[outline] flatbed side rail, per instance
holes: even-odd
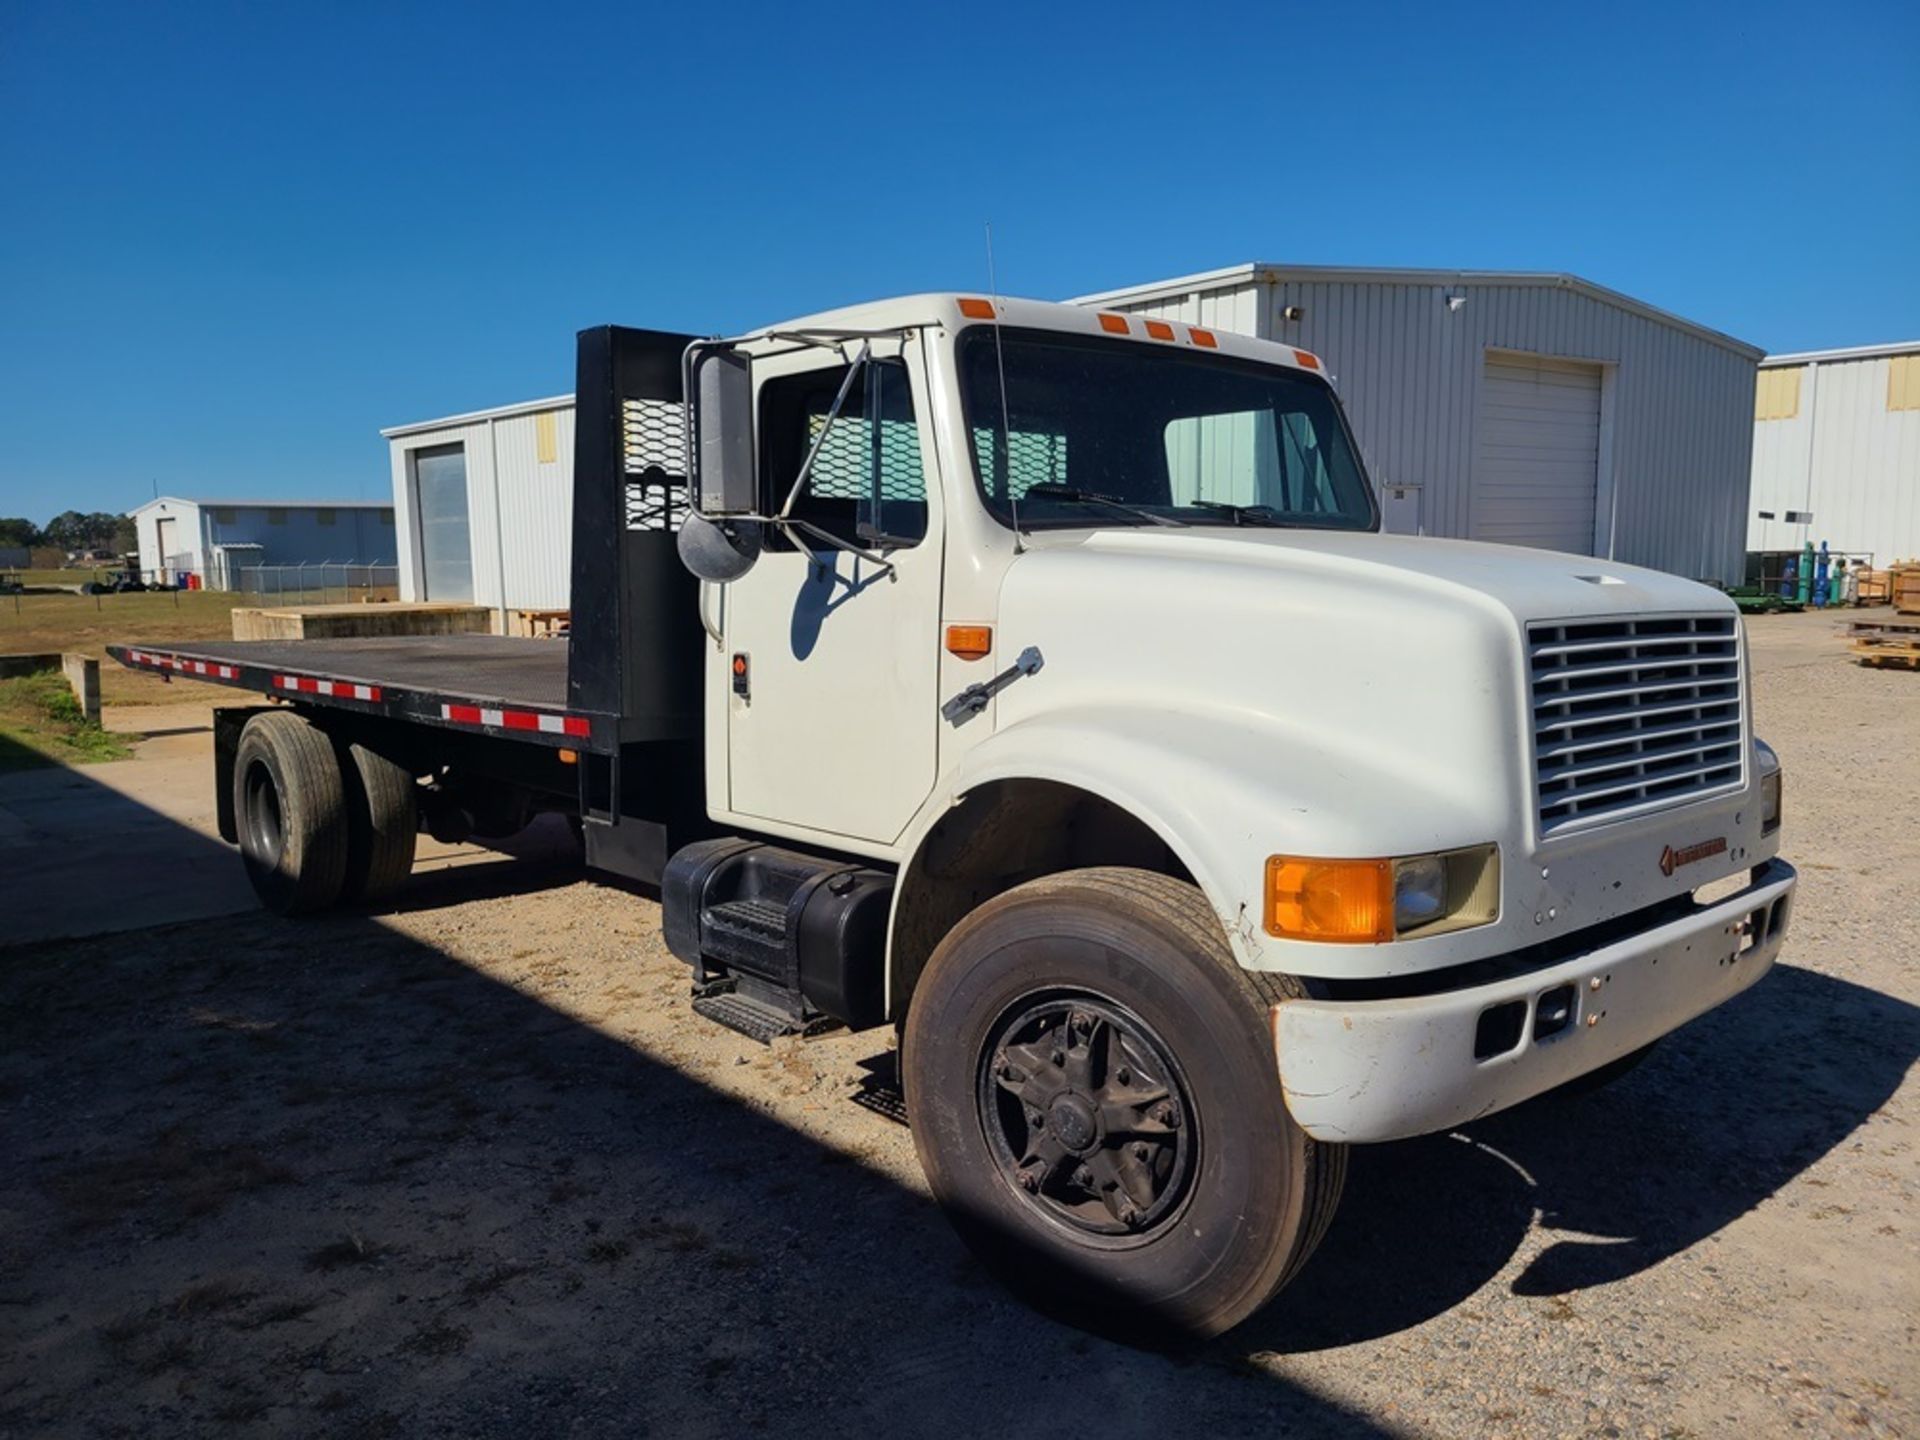
[[[115,644],[106,647],[110,656],[129,668],[227,686],[293,703],[330,707],[349,712],[560,748],[611,754],[619,749],[619,724],[616,716],[579,711],[535,708],[506,699],[490,703],[485,697],[467,696],[354,680],[281,666],[254,665],[157,647]]]

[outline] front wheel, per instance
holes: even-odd
[[[1195,887],[1143,870],[1089,868],[1029,882],[973,911],[935,950],[913,998],[903,1041],[903,1070],[914,1141],[933,1191],[967,1243],[1005,1283],[1041,1308],[1102,1332],[1163,1338],[1216,1336],[1255,1312],[1292,1278],[1316,1246],[1337,1204],[1345,1170],[1345,1148],[1315,1143],[1286,1111],[1270,1036],[1268,1006],[1294,992],[1286,978],[1242,971],[1228,950],[1219,922]]]

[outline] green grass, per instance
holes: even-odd
[[[0,773],[56,764],[75,765],[128,758],[132,751],[123,739],[87,719],[61,672],[51,671],[0,681]]]
[[[0,653],[78,652],[102,659],[103,702],[109,706],[231,700],[233,691],[179,680],[167,684],[156,674],[132,671],[105,657],[105,644],[146,642],[161,646],[208,639],[231,638],[231,609],[247,602],[246,597],[225,592],[197,591],[189,592],[140,592],[90,597],[63,594],[0,596]]]

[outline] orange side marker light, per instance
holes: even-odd
[[[992,644],[992,628],[987,626],[951,625],[945,631],[945,647],[950,654],[968,661],[982,659],[990,653]]]

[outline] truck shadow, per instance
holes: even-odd
[[[526,895],[551,927],[506,928],[500,906],[463,906],[500,879],[492,867],[427,877],[410,900],[452,907],[444,950],[404,932],[429,920],[340,915],[297,924],[254,913],[0,952],[0,1434],[200,1435],[219,1428],[319,1435],[875,1433],[944,1436],[1028,1426],[1041,1376],[1075,1376],[1103,1393],[1104,1434],[1250,1433],[1379,1436],[1389,1433],[1308,1385],[1239,1365],[1136,1353],[1052,1323],[1009,1299],[970,1259],[913,1178],[903,1132],[850,1105],[838,1076],[740,1042],[705,1049],[659,1012],[686,1005],[686,972],[654,943],[641,900],[624,946],[580,940],[570,898]],[[154,842],[235,864],[224,847],[175,825]],[[581,886],[579,904],[605,920],[607,898]],[[151,834],[152,815],[123,817],[129,833]]]
[[[1278,1302],[1224,1343],[1298,1353],[1395,1334],[1445,1312],[1494,1283],[1523,1252],[1528,1258],[1505,1287],[1515,1296],[1565,1296],[1630,1277],[1698,1244],[1764,1201],[1856,1132],[1899,1087],[1920,1050],[1920,1008],[1862,986],[1784,963],[1753,989],[1665,1040],[1645,1063],[1607,1089],[1582,1096],[1546,1096],[1448,1135],[1353,1151],[1346,1199],[1318,1255]],[[1536,1219],[1548,1242],[1529,1241]]]

